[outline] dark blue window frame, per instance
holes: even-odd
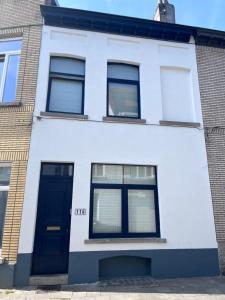
[[[118,79],[108,77],[108,74],[107,77],[107,111],[106,113],[108,117],[123,118],[137,119],[141,119],[141,110],[140,91],[140,71],[139,74],[139,79],[138,81],[134,80]],[[109,89],[110,83],[115,83],[124,84],[135,85],[137,88],[137,102],[138,112],[137,110],[138,115],[137,117],[127,116],[126,115],[122,116],[117,116],[109,114]],[[131,66],[137,67],[139,72],[139,66],[134,65],[130,64],[120,63],[108,63],[107,65],[108,67],[111,65]]]
[[[159,237],[161,236],[160,229],[160,224],[159,209],[158,198],[157,175],[157,171],[155,166],[156,185],[152,185],[120,184],[114,184],[92,183],[93,167],[94,163],[92,164],[91,179],[90,202],[90,209],[89,232],[89,239],[120,238],[138,238]],[[122,197],[121,200],[121,215],[122,219],[121,226],[122,228],[120,233],[93,233],[93,221],[94,199],[94,189],[120,189]],[[154,232],[134,233],[130,233],[128,229],[129,216],[128,213],[128,190],[132,190],[130,189],[137,190],[154,190],[155,210],[156,231]],[[111,164],[106,164],[109,165]]]
[[[49,72],[49,77],[48,92],[46,110],[47,112],[64,113],[70,114],[83,115],[84,113],[84,108],[85,88],[85,75],[77,75],[64,73],[58,72],[51,72],[51,69]],[[59,80],[65,80],[79,82],[82,84],[82,97],[81,102],[82,100],[81,107],[81,112],[79,113],[64,111],[60,111],[50,110],[50,98],[51,94],[52,82],[54,79]],[[50,66],[51,64],[51,60],[55,58],[72,59],[74,58],[72,58],[55,56],[51,56],[50,61]],[[80,59],[75,59],[73,60],[81,61],[85,63],[85,61]]]

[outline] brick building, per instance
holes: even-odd
[[[199,45],[196,48],[200,88],[202,107],[205,131],[207,152],[212,196],[214,209],[214,213],[217,237],[219,249],[220,264],[221,272],[225,273],[225,188],[224,184],[225,180],[225,111],[225,103],[224,99],[225,91],[225,50],[224,46],[221,46],[223,40],[221,35],[220,42],[216,47],[214,43],[209,43],[209,46]]]
[[[35,98],[40,44],[42,24],[42,20],[40,12],[40,4],[44,4],[45,0],[0,0],[0,9],[1,13],[0,22],[0,203],[1,207],[0,222],[0,246],[1,250],[0,271],[0,287],[12,286],[14,269],[17,256],[18,244],[25,184],[32,120],[32,116]]]

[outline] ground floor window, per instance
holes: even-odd
[[[2,242],[4,226],[5,214],[7,202],[9,186],[10,179],[11,169],[10,165],[5,163],[0,163],[0,250],[2,247]]]
[[[129,237],[160,237],[158,200],[156,171],[156,167],[152,166],[114,165],[104,164],[92,164],[91,195],[90,226],[90,238]]]

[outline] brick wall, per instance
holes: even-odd
[[[221,271],[225,273],[225,49],[202,46],[197,46],[197,58],[199,77],[200,89],[204,122],[208,160],[211,188],[213,201],[217,238],[219,247]]]
[[[40,4],[44,4],[44,0],[0,0],[0,10],[1,14],[0,21],[0,40],[10,38],[21,37],[23,42],[17,87],[17,91],[16,102],[11,106],[0,104],[0,162],[8,161],[12,163],[10,186],[8,197],[3,238],[2,255],[8,262],[12,263],[16,261],[20,229],[26,174],[32,123],[32,115],[34,107],[35,98],[39,56],[42,25],[42,19],[40,13]]]
[[[39,8],[40,4],[44,3],[44,0],[0,0],[0,9],[1,13],[0,24],[0,28],[8,27],[29,26],[33,24],[37,25],[42,23],[42,20],[40,16],[40,10]]]

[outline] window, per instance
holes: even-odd
[[[121,117],[132,118],[140,118],[140,99],[139,76],[139,67],[131,65],[110,63],[108,65],[108,99],[107,116]]]
[[[92,164],[91,194],[90,234],[90,238],[105,238],[116,237],[120,238],[133,237],[160,237],[159,220],[158,199],[157,194],[156,168],[151,166],[110,165],[102,164]]]
[[[11,169],[9,165],[7,164],[0,164],[0,250],[2,247],[2,243],[3,231],[4,227],[5,213],[7,201],[9,186]]]
[[[22,45],[22,41],[20,40],[0,40],[0,102],[14,102],[16,99],[16,90],[18,75],[20,59],[20,53]]]
[[[163,120],[168,121],[172,121],[193,122],[195,119],[195,112],[193,102],[193,92],[191,80],[191,73],[188,69],[165,67],[161,67],[161,80],[162,98],[163,116]]]
[[[42,176],[50,176],[67,177],[72,177],[73,175],[73,165],[71,164],[52,163],[43,163],[42,166]]]
[[[80,60],[68,58],[56,57],[52,57],[50,65],[49,86],[49,90],[47,107],[47,111],[52,112],[58,112],[78,114],[84,114],[84,95],[85,73],[85,62]]]

